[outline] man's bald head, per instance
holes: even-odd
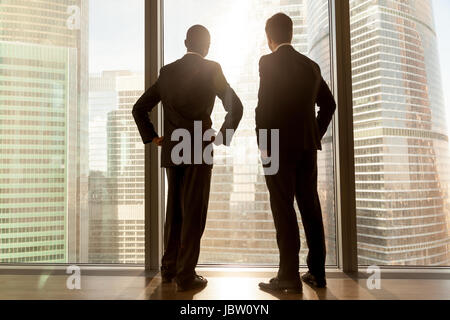
[[[208,54],[210,46],[211,37],[209,32],[207,28],[201,25],[194,25],[188,30],[185,42],[186,47],[188,51],[192,52],[196,52],[204,57]]]

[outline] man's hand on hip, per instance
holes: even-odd
[[[156,137],[158,138],[154,138],[152,141],[152,144],[153,142],[156,146],[161,147],[164,139],[164,137]]]

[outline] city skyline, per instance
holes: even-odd
[[[144,3],[140,0],[133,0],[133,5],[124,4],[121,0],[96,0],[94,6],[91,5],[90,14],[93,18],[89,20],[90,28],[90,68],[91,66],[90,74],[99,74],[104,71],[115,70],[128,70],[134,72],[144,70],[144,16],[142,13]],[[450,28],[450,21],[447,17],[447,13],[450,12],[450,2],[447,0],[432,0],[434,10],[436,29],[441,66],[446,108],[450,108],[450,60],[442,58],[450,54],[450,38],[446,37],[447,32]],[[110,55],[110,50],[116,46],[116,42],[109,37],[104,37],[105,33],[105,24],[112,33],[122,34],[127,31],[120,26],[125,25],[130,26],[138,32],[137,36],[126,38],[127,42],[120,49],[120,64],[114,59],[107,59]],[[183,42],[186,30],[181,30],[177,28],[171,29],[171,26],[167,26],[172,34],[179,34],[175,36],[181,41],[178,45],[184,48]],[[212,34],[212,41],[220,41],[219,36]],[[448,128],[450,126],[450,112],[448,112],[447,119]],[[108,14],[103,13],[107,6]],[[264,36],[264,28],[260,31]],[[179,57],[171,57],[172,60]],[[115,18],[107,18],[111,16]]]
[[[131,6],[122,1],[51,0],[44,4],[35,2],[28,4],[5,1],[0,2],[0,12],[10,13],[0,23],[4,31],[0,36],[0,138],[2,145],[0,183],[1,262],[50,262],[143,263],[144,230],[144,149],[131,114],[131,107],[144,91],[144,0],[135,0]],[[450,7],[437,0],[420,0],[395,6],[389,1],[352,0],[351,5],[352,44],[358,243],[360,264],[440,265],[448,264],[450,247],[448,202],[449,192],[449,111],[445,102],[448,61],[442,58],[442,51],[449,48],[448,41],[439,42],[439,33],[444,33],[441,11],[432,15],[430,3]],[[294,19],[294,47],[317,61],[327,82],[331,80],[331,62],[327,0],[238,0],[219,1],[196,0],[183,6],[177,1],[165,0],[165,64],[184,55],[185,29],[197,22],[204,23],[214,36],[209,58],[219,61],[227,78],[244,103],[244,117],[230,149],[217,148],[208,224],[203,243],[201,263],[276,264],[278,258],[268,195],[261,171],[254,129],[254,108],[257,104],[259,56],[269,53],[264,32],[264,21],[275,12],[284,11]],[[336,265],[336,226],[334,178],[334,145],[331,128],[324,138],[324,150],[319,153],[319,191],[324,213],[328,252],[327,264]],[[215,127],[219,126],[225,113],[218,100],[212,117]],[[305,263],[306,245],[302,234],[301,264]],[[27,13],[35,14],[35,20],[27,20]],[[238,161],[245,157],[249,162]]]
[[[258,63],[260,55],[269,53],[265,34],[258,31],[264,29],[266,17],[273,12],[284,11],[291,15],[294,21],[294,34],[293,45],[298,51],[306,53],[311,48],[317,48],[313,54],[321,67],[324,79],[329,83],[331,78],[330,69],[328,34],[323,32],[327,29],[328,7],[326,1],[283,0],[279,1],[269,0],[250,0],[243,3],[238,0],[209,2],[205,0],[185,2],[181,7],[177,1],[165,1],[165,20],[168,25],[174,25],[179,29],[188,28],[195,21],[206,26],[212,34],[220,35],[224,40],[218,43],[213,41],[208,58],[220,62],[228,81],[241,99],[244,106],[244,114],[230,148],[219,147],[215,149],[215,158],[207,223],[201,246],[200,263],[211,264],[219,264],[274,265],[278,264],[278,252],[268,192],[261,168],[255,133],[255,108],[258,102],[259,76]],[[336,244],[334,200],[333,150],[331,130],[323,141],[323,151],[319,155],[319,193],[322,203],[328,249],[327,265],[336,265]],[[170,34],[171,30],[166,30],[166,40],[164,44],[165,61],[170,62],[184,54],[183,41],[184,34]],[[212,117],[214,128],[219,128],[225,115],[221,101],[217,98]],[[299,214],[297,210],[300,227],[302,247],[300,254],[302,264],[306,264],[307,247]],[[224,29],[222,24],[233,19],[234,27]],[[199,8],[203,8],[208,14],[202,14]],[[180,20],[185,14],[190,18]],[[245,32],[240,31],[246,26]]]
[[[96,131],[90,137],[90,146],[95,155],[92,159],[92,164],[96,167],[90,172],[89,205],[89,263],[144,263],[144,147],[133,119],[131,111],[134,104],[144,91],[144,75],[126,71],[109,71],[91,78],[90,104],[91,116],[91,127]]]
[[[129,70],[134,72],[139,71],[144,69],[144,31],[143,1],[139,0],[131,0],[134,5],[123,4],[121,0],[96,0],[94,6],[91,5],[90,13],[93,18],[89,20],[90,26],[90,66],[96,66],[90,73],[95,74],[110,70]],[[447,13],[450,12],[450,2],[447,0],[432,0],[433,2],[437,36],[439,45],[439,54],[441,58],[442,73],[443,77],[443,86],[445,89],[446,105],[450,105],[450,61],[442,59],[450,52],[450,38],[446,37],[447,32],[450,28],[450,21],[447,17]],[[104,29],[105,24],[111,32],[124,34],[126,32],[122,25],[132,26],[133,30],[139,31],[137,37],[131,37],[127,38],[128,43],[121,48],[121,62],[120,66],[113,60],[106,60],[102,59],[109,56],[109,50],[115,46],[116,42],[109,37],[102,37],[105,33]],[[181,43],[178,45],[183,47],[183,42],[186,30],[182,30],[174,28],[169,30],[173,34],[179,33],[182,36],[177,36]],[[220,41],[219,36],[212,34],[212,41]],[[108,8],[108,15],[103,13],[106,7]],[[264,28],[260,31],[264,36]],[[450,125],[450,115],[447,120]],[[116,19],[108,18],[110,16]],[[105,6],[106,2],[109,6]]]
[[[296,22],[296,11],[300,6],[305,5],[303,1],[280,1],[278,7],[275,1],[267,1],[260,6],[266,8],[262,12],[262,17],[254,20],[247,17],[248,10],[252,10],[251,0],[241,5],[242,12],[235,8],[234,11],[229,11],[227,6],[222,6],[220,2],[209,8],[212,16],[221,18],[212,24],[206,20],[202,20],[201,15],[195,15],[200,12],[200,8],[205,8],[206,3],[198,0],[194,5],[183,8],[182,12],[176,9],[175,2],[166,1],[165,11],[167,24],[166,33],[171,35],[170,41],[165,41],[165,58],[166,64],[181,57],[185,51],[183,43],[184,33],[172,33],[172,26],[176,25],[178,30],[187,28],[198,21],[203,21],[206,26],[211,25],[210,30],[213,35],[213,42],[209,58],[214,59],[221,63],[225,73],[232,84],[240,83],[240,78],[248,76],[253,84],[255,76],[253,65],[260,55],[268,53],[268,48],[262,45],[259,50],[254,51],[249,44],[245,42],[246,37],[257,34],[259,30],[263,30],[265,19],[265,15],[270,15],[270,12],[280,11],[284,11],[289,14],[292,9],[292,15]],[[329,70],[329,58],[318,50],[316,53],[307,51],[307,39],[306,42],[294,42],[294,46],[299,50],[308,54],[316,55],[319,59],[325,59],[318,62],[325,66],[325,75]],[[213,255],[209,258],[201,260],[210,262],[215,260],[211,257],[217,254],[214,250],[214,235],[211,239],[211,234],[207,229],[204,242],[208,244]],[[254,88],[248,92],[244,93],[244,104],[249,108],[255,104],[254,98],[249,98],[256,95]],[[228,172],[221,179],[232,176],[229,168],[216,166],[216,175],[222,177],[223,173]],[[217,209],[215,202],[215,197],[214,178],[211,199],[211,211],[212,217],[214,217]],[[235,26],[228,30],[222,30],[220,25],[232,16]],[[239,34],[242,36],[241,41],[233,41],[238,30],[245,25],[247,28],[246,32]],[[316,17],[316,25],[320,25],[323,31],[329,24],[321,25],[321,19]],[[220,112],[216,112],[214,116],[215,122],[221,121]],[[231,197],[227,201],[232,203],[225,211],[230,210],[234,202]],[[264,33],[261,33],[259,42],[264,43]],[[251,60],[242,59],[238,59],[239,55],[247,56]],[[220,43],[214,43],[214,34],[218,39],[222,39]],[[214,218],[210,219],[210,226],[214,226],[216,223]],[[309,9],[317,13],[318,8],[309,7]],[[332,153],[323,159],[327,162],[326,158],[332,158]],[[233,42],[233,47],[225,47]],[[447,135],[446,129],[440,131]],[[182,19],[182,16],[188,16],[188,19]],[[246,84],[237,84],[238,88]],[[248,130],[244,123],[243,130]],[[445,129],[445,125],[441,124],[441,127]],[[223,215],[219,209],[218,214]],[[309,6],[312,2],[306,2]],[[253,23],[247,23],[250,19]],[[234,259],[229,256],[230,261]],[[243,140],[238,144],[242,145]],[[326,5],[326,1],[321,3]],[[304,18],[299,17],[299,21]],[[208,252],[205,246],[205,252]],[[232,180],[228,181],[233,184]],[[220,218],[217,222],[222,221]],[[207,254],[202,255],[204,258]],[[436,116],[432,118],[436,120]],[[243,197],[245,193],[240,195]]]

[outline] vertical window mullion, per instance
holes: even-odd
[[[148,144],[145,148],[145,266],[146,270],[159,270],[163,246],[163,230],[162,226],[163,222],[164,202],[164,183],[163,172],[160,166],[160,150],[152,145]],[[145,65],[145,74],[146,88],[149,88],[157,79],[162,62],[162,10],[163,0],[146,0],[145,7]],[[160,105],[150,114],[150,118],[155,127],[156,131],[160,134],[162,133],[162,111]]]
[[[339,267],[345,272],[357,272],[358,268],[357,255],[356,212],[354,151],[353,120],[352,83],[350,32],[350,13],[348,0],[330,0],[333,62],[333,87],[338,106],[334,122],[336,154],[336,175],[337,223],[339,247]]]

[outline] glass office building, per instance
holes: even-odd
[[[446,125],[446,112],[443,98],[437,42],[433,18],[432,1],[390,1],[352,0],[351,4],[351,23],[355,151],[359,264],[368,265],[448,265],[450,248],[448,224],[449,215],[448,206],[448,129]]]
[[[87,243],[83,241],[87,236],[87,137],[88,133],[87,124],[87,23],[81,19],[87,15],[87,2],[83,0],[61,1],[11,1],[0,1],[0,204],[0,262],[5,263],[17,262],[52,263],[87,260]]]
[[[91,76],[91,82],[90,103],[92,124],[99,136],[92,138],[90,146],[98,156],[91,158],[91,164],[89,196],[89,263],[113,263],[144,264],[144,146],[131,113],[133,105],[144,92],[144,76],[127,71],[108,71],[99,76]],[[106,158],[106,164],[99,165],[98,159]],[[97,170],[102,167],[106,170]]]

